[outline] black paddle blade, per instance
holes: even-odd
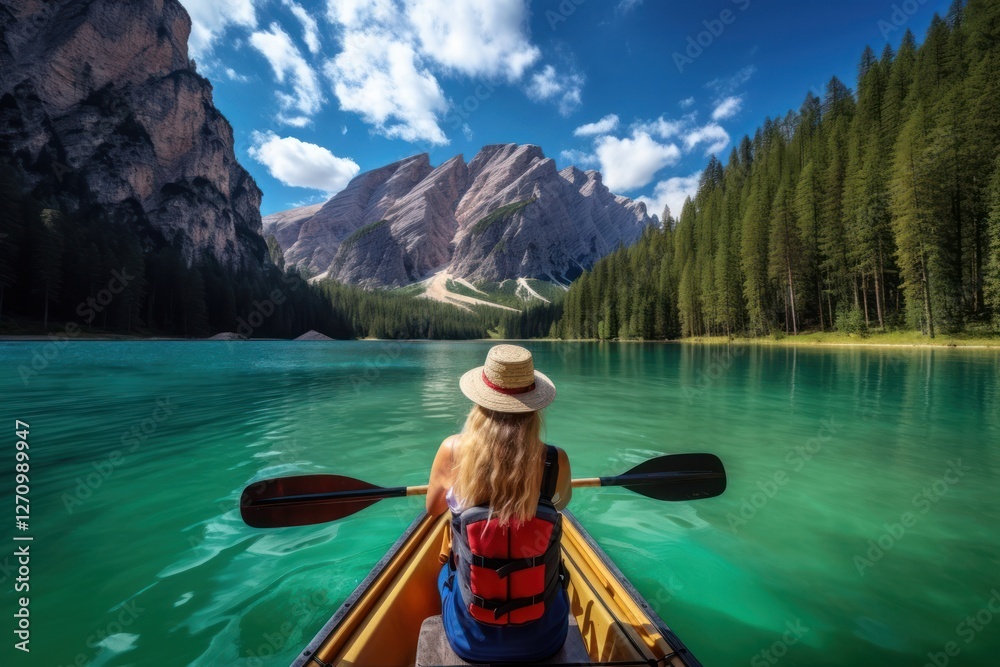
[[[354,514],[384,498],[405,495],[405,489],[385,489],[354,478],[337,475],[317,474],[263,480],[248,486],[242,493],[240,503],[242,519],[251,527],[264,528],[309,525],[333,521]]]
[[[644,462],[618,476],[601,478],[601,486],[622,486],[636,493],[654,499],[666,501],[687,501],[715,497],[720,495],[725,491],[727,483],[725,469],[720,459],[716,455],[705,453],[690,453],[661,456]]]

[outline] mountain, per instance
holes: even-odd
[[[457,277],[478,281],[500,281],[517,278],[534,278],[557,282],[570,281],[620,245],[630,246],[655,219],[647,214],[644,204],[609,192],[598,172],[568,167],[560,171],[537,145],[487,145],[467,164],[461,154],[434,168],[425,153],[361,174],[326,204],[274,214],[264,218],[264,234],[273,234],[285,252],[286,264],[307,266],[314,272],[343,282],[371,286],[401,286],[417,281],[442,268]]]
[[[13,164],[36,200],[58,202],[60,208],[88,215],[96,211],[108,221],[123,223],[137,234],[146,249],[172,244],[189,264],[206,250],[225,267],[236,269],[260,266],[266,256],[259,210],[262,194],[250,175],[236,162],[232,127],[214,106],[210,82],[198,74],[186,48],[192,21],[177,0],[60,0],[0,0],[0,160]]]

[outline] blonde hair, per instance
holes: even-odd
[[[490,516],[504,525],[514,520],[526,521],[535,516],[541,485],[544,444],[541,439],[542,417],[539,411],[523,413],[504,413],[494,411],[475,405],[469,413],[460,437],[454,492],[468,506],[489,504]]]

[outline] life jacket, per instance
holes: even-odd
[[[478,621],[490,625],[518,625],[532,622],[542,617],[549,601],[557,592],[563,579],[560,546],[562,530],[562,517],[552,503],[558,476],[558,456],[556,447],[547,446],[545,469],[536,515],[528,521],[513,521],[505,526],[494,519],[490,520],[489,505],[474,506],[452,515],[452,547],[462,598],[471,616]]]

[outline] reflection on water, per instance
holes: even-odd
[[[1000,632],[981,632],[967,645],[956,633],[956,625],[988,603],[1000,563],[996,486],[1000,475],[1000,362],[997,353],[980,351],[565,343],[531,343],[537,367],[553,379],[560,393],[546,415],[548,441],[568,449],[576,476],[612,475],[662,453],[710,450],[724,459],[731,479],[724,497],[693,503],[659,503],[620,489],[578,490],[571,508],[642,592],[706,665],[744,664],[779,640],[791,622],[809,629],[781,661],[783,665],[920,664],[950,641],[960,642],[962,665],[993,665],[1000,646]],[[38,664],[70,664],[80,657],[97,665],[281,665],[289,662],[422,507],[422,499],[387,500],[336,524],[261,532],[242,525],[235,502],[248,481],[282,475],[333,471],[385,485],[425,483],[430,460],[442,439],[460,427],[469,406],[456,385],[461,372],[481,364],[490,343],[72,343],[25,387],[15,369],[31,360],[33,344],[0,343],[7,417],[31,423],[34,545],[32,614],[37,635],[61,638],[35,645]],[[162,421],[151,420],[159,400],[174,408]],[[901,534],[895,527],[907,512],[915,519]],[[958,463],[963,475],[944,477]]]

